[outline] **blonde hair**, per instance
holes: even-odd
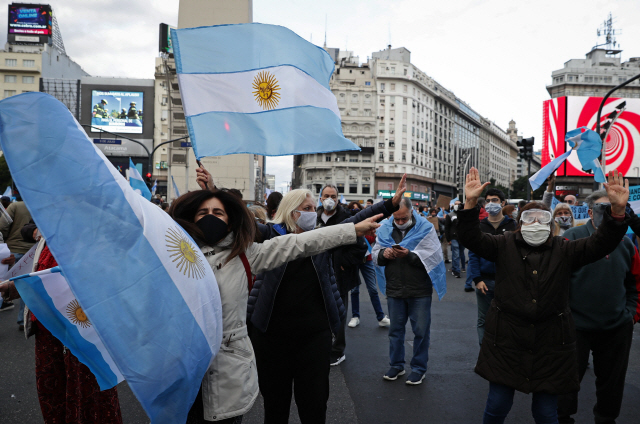
[[[253,205],[249,207],[249,210],[253,215],[260,223],[265,224],[267,220],[266,210],[262,206],[258,205]]]
[[[571,227],[575,227],[575,218],[572,210],[570,206],[566,203],[558,203],[554,209],[552,215],[552,219],[554,223],[554,236],[559,236],[561,231],[561,229],[559,225],[555,221],[557,211],[562,210],[569,210],[572,219],[571,223]]]
[[[284,224],[290,232],[295,232],[297,228],[297,225],[292,213],[309,197],[315,203],[316,199],[311,191],[306,189],[297,189],[289,192],[282,198],[275,216],[273,222],[277,224]]]

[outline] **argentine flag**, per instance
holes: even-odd
[[[180,194],[174,179],[172,175],[171,178],[173,186],[174,192],[176,198],[180,197]]]
[[[138,193],[145,198],[150,201],[152,195],[143,179],[135,165],[130,158],[129,173],[129,180],[130,184],[134,191]]]
[[[157,188],[157,178],[154,182],[154,183],[151,190],[153,196],[154,195],[155,195]]]
[[[435,291],[436,291],[440,301],[446,293],[446,271],[440,242],[432,225],[428,220],[420,218],[417,212],[413,209],[412,214],[415,224],[408,232],[400,243],[400,246],[409,250],[417,255],[423,264],[430,278]],[[376,273],[378,277],[384,279],[384,267],[377,265],[377,259],[381,249],[386,248],[390,248],[396,243],[392,237],[393,225],[393,216],[388,219],[382,221],[381,225],[376,231],[377,236],[375,245],[372,252],[372,258],[377,267],[381,271]]]
[[[229,154],[250,153],[271,156],[353,150],[361,150],[342,135],[340,114],[336,99],[328,84],[334,70],[334,61],[325,50],[306,41],[290,30],[280,26],[252,23],[171,30],[179,84],[190,138],[197,158]]]
[[[65,346],[84,364],[89,368],[96,378],[101,390],[110,389],[125,379],[124,378],[97,334],[94,327],[70,289],[69,285],[59,267],[12,278],[21,297],[40,322]]]
[[[0,101],[0,143],[14,180],[33,218],[62,270],[72,292],[111,357],[154,424],[185,422],[188,411],[197,395],[204,374],[219,349],[222,337],[222,319],[219,289],[214,275],[204,256],[189,235],[163,211],[135,192],[126,180],[94,145],[66,107],[52,96],[32,91]]]

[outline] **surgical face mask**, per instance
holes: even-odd
[[[453,206],[453,211],[457,211],[459,210],[459,206],[461,205],[457,204]]]
[[[592,216],[594,227],[597,228],[602,224],[603,219],[605,210],[606,210],[607,206],[610,206],[610,203],[597,203],[593,206],[592,211]]]
[[[521,226],[521,233],[525,242],[531,246],[539,246],[546,242],[549,237],[550,231],[550,226],[546,224],[542,224],[538,222],[534,222],[536,223]]]
[[[555,219],[556,223],[562,228],[567,228],[571,226],[572,221],[572,217],[570,216],[559,216],[555,217]]]
[[[412,219],[410,218],[403,224],[399,224],[395,223],[395,226],[399,229],[403,231],[407,229],[411,224],[412,223]]]
[[[202,231],[206,241],[209,246],[214,246],[228,234],[228,225],[221,219],[208,213],[195,223]]]
[[[495,216],[499,214],[502,210],[502,206],[498,203],[489,203],[485,206],[485,210],[492,216]]]
[[[301,215],[297,218],[296,223],[301,230],[306,232],[314,229],[316,224],[317,216],[316,212],[296,211]]]
[[[323,200],[322,204],[323,204],[324,209],[329,212],[334,210],[336,205],[335,201],[331,198],[326,198],[328,199]]]

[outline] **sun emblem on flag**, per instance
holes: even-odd
[[[176,228],[169,228],[165,238],[169,253],[179,272],[190,278],[200,279],[204,277],[205,273],[204,263],[201,257],[196,253],[196,249],[191,242],[183,232]]]
[[[280,88],[276,79],[272,74],[266,71],[263,71],[258,73],[254,79],[253,88],[256,90],[252,92],[255,96],[256,100],[264,110],[270,110],[275,108],[279,102],[280,96],[278,92]]]
[[[87,328],[91,326],[91,323],[76,299],[75,299],[69,303],[66,308],[67,317],[73,324],[78,325],[84,328]]]

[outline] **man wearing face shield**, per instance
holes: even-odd
[[[633,244],[628,238],[624,237],[613,252],[604,258],[576,270],[571,274],[570,304],[576,327],[577,339],[576,348],[580,381],[585,374],[589,358],[589,353],[593,353],[593,365],[596,376],[596,394],[597,402],[593,410],[596,423],[614,423],[620,412],[634,324],[640,318],[638,285],[640,280],[640,258]],[[570,240],[584,239],[591,236],[603,223],[606,210],[611,204],[605,190],[594,191],[586,200],[591,220],[584,225],[568,229],[562,236]],[[575,423],[571,416],[577,412],[578,402],[578,392],[559,396],[558,413],[560,423]]]
[[[491,383],[483,420],[486,424],[503,423],[511,408],[515,389],[524,393],[532,393],[532,413],[536,423],[557,423],[557,396],[575,392],[580,388],[576,357],[576,334],[569,302],[570,279],[572,271],[600,259],[615,250],[626,232],[625,209],[629,197],[628,184],[618,172],[611,173],[606,188],[611,205],[605,208],[602,223],[590,237],[574,240],[551,236],[551,214],[547,206],[538,202],[529,203],[520,210],[518,230],[500,235],[485,234],[480,230],[476,200],[488,183],[481,184],[477,169],[472,168],[467,178],[465,189],[466,198],[465,209],[458,212],[458,236],[467,248],[482,258],[496,263],[496,275],[494,297],[486,317],[485,330],[481,348],[475,371]]]

